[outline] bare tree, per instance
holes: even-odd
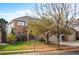
[[[69,30],[72,26],[73,21],[74,22],[77,12],[76,14],[76,7],[77,7],[75,3],[74,4],[62,3],[47,3],[43,4],[40,4],[40,5],[36,7],[37,12],[37,16],[38,14],[42,21],[44,18],[44,17],[48,17],[48,19],[52,19],[54,22],[56,28],[55,31],[57,31],[53,34],[57,37],[58,41],[58,47],[57,45],[58,49],[60,46],[59,41],[60,43],[60,39],[59,39],[61,34],[65,34],[64,33],[68,31],[66,30]],[[53,28],[53,27],[52,26],[52,28]],[[52,30],[52,32],[53,32],[53,31]],[[67,34],[68,34],[68,33],[67,32]]]

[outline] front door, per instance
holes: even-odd
[[[63,35],[62,37],[62,41],[65,41],[65,37]]]

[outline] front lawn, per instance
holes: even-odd
[[[58,50],[57,48],[57,44],[46,44],[42,42],[38,41],[30,40],[32,41],[23,42],[19,42],[14,45],[9,45],[11,44],[5,45],[0,45],[0,55],[5,54],[12,54],[23,53],[36,52],[34,51],[41,52],[54,51],[58,51],[62,50],[60,51],[71,50],[74,48],[67,46],[63,46],[65,45],[61,46],[60,44],[60,49]]]
[[[38,50],[44,50],[42,51],[49,50],[56,50],[57,48],[57,44],[46,44],[40,41],[30,40],[31,41],[23,42],[19,42],[13,45],[7,44],[9,45],[0,45],[0,51],[5,51],[18,50],[35,50],[33,49]],[[66,48],[69,46],[64,46],[63,44],[63,47],[61,45],[59,46],[63,48]]]
[[[43,43],[39,41],[38,41],[30,40],[32,41],[23,42],[19,42],[13,45],[7,44],[9,45],[0,45],[0,50],[22,50],[33,49],[34,47],[34,45],[43,45]]]

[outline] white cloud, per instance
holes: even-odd
[[[13,13],[0,13],[0,17],[4,18],[8,21],[10,21],[15,18],[22,16],[26,15],[25,14],[24,11],[17,11]]]
[[[18,10],[11,13],[1,13],[0,11],[0,17],[6,19],[8,21],[10,21],[14,19],[19,17],[23,16],[27,15],[25,16],[37,17],[39,16],[37,15],[35,10],[31,10],[27,9],[28,10]],[[79,17],[78,18],[79,15],[77,15],[77,17],[78,19]],[[79,10],[79,9],[78,8],[78,10]]]
[[[38,16],[35,10],[26,10],[25,15],[27,15],[33,17],[38,17]]]
[[[17,10],[17,11],[10,13],[1,13],[0,11],[0,17],[1,17],[7,20],[7,21],[11,21],[13,19],[18,17],[25,16],[26,14],[26,16],[29,15],[27,16],[32,16],[32,17],[37,14],[35,12],[34,10]]]

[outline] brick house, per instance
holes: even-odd
[[[13,28],[16,34],[22,33],[27,34],[27,29],[24,28],[27,28],[28,24],[28,21],[31,20],[37,20],[37,18],[35,18],[28,16],[22,16],[24,17],[19,17],[14,19],[10,22],[6,25],[8,25],[7,28],[7,32],[8,34],[11,33],[11,29]],[[67,41],[72,41],[77,40],[75,39],[79,37],[79,29],[75,29],[72,35],[68,36],[70,35],[63,35],[61,36],[65,38],[62,40]],[[56,40],[56,38],[57,37],[53,36],[49,38],[52,40]],[[75,26],[74,25],[74,27],[75,27]]]
[[[14,19],[10,22],[7,24],[7,34],[11,33],[12,27],[16,35],[20,34],[24,34],[27,35],[28,22],[30,20],[37,20],[37,18],[35,18],[28,16],[21,16],[23,17],[19,17]]]

